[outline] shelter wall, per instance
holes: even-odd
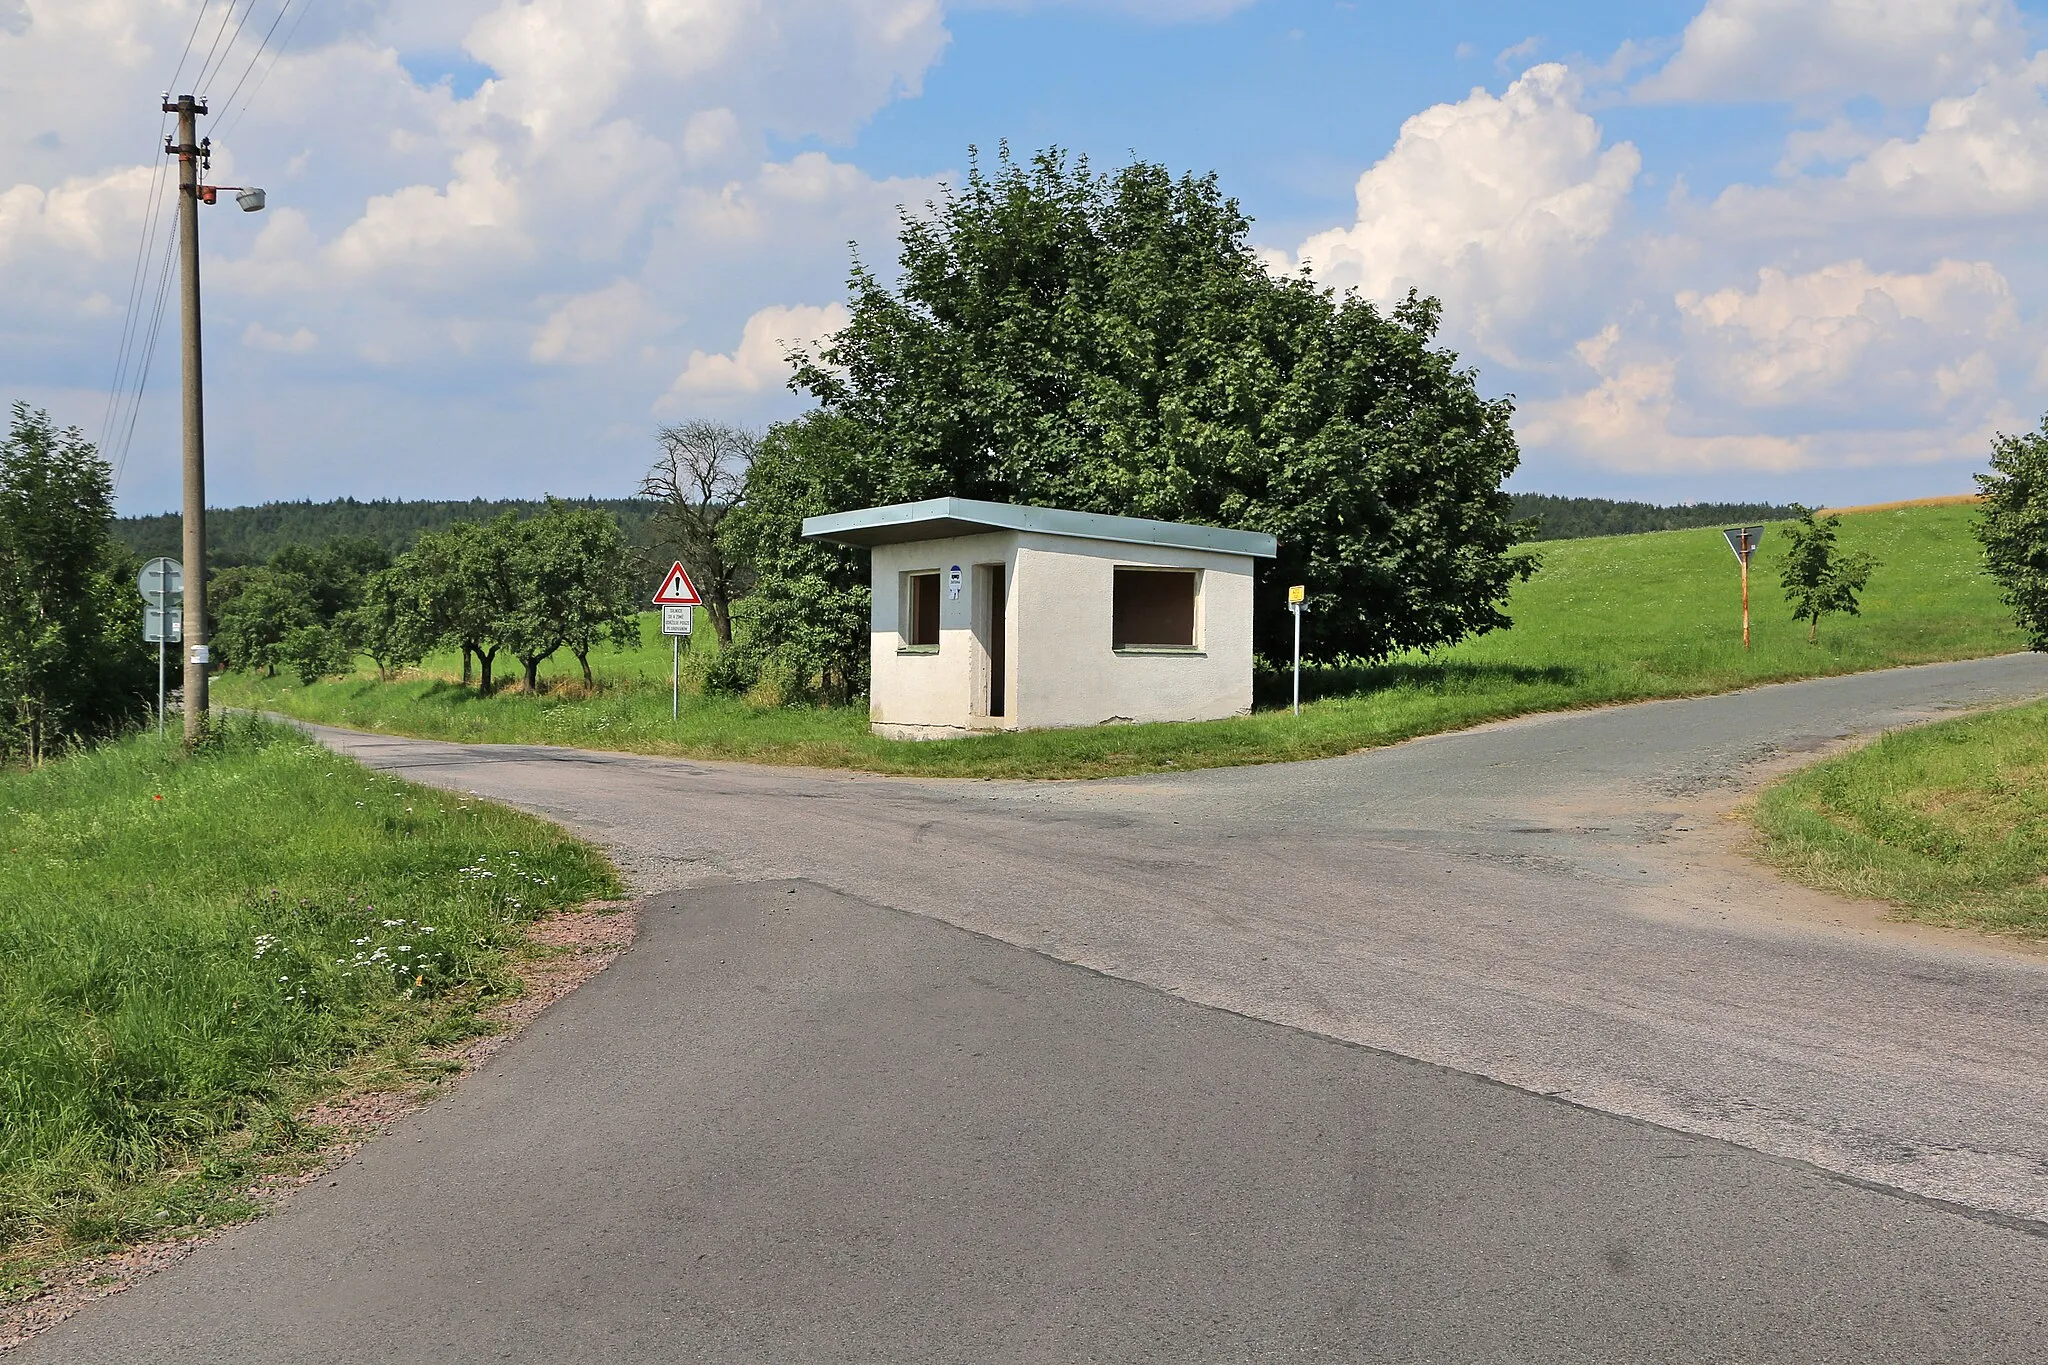
[[[1250,712],[1252,702],[1252,559],[1218,552],[1025,533],[1020,536],[1015,574],[1016,688],[1020,724],[1032,727],[1063,727],[1106,723],[1214,719]],[[1195,646],[1190,650],[1114,649],[1112,634],[1113,575],[1117,566],[1198,570]]]
[[[994,729],[1079,726],[1105,723],[1212,719],[1250,712],[1252,697],[1252,593],[1254,560],[1242,555],[1027,532],[1004,531],[878,546],[872,550],[871,722],[878,733],[902,738],[934,738]],[[1119,566],[1196,571],[1196,643],[1185,650],[1113,647],[1114,572]],[[988,611],[979,571],[990,564],[1002,564],[1007,591],[1005,715],[985,715],[990,660]],[[922,572],[941,576],[937,648],[910,645],[904,575]],[[947,593],[948,573],[957,564],[962,576],[959,597]]]

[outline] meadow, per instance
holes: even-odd
[[[1515,627],[1434,652],[1306,672],[1302,715],[1286,711],[1287,677],[1262,673],[1254,714],[1222,721],[1007,733],[922,743],[881,740],[867,733],[865,708],[770,707],[704,693],[699,682],[712,645],[701,620],[678,717],[670,719],[669,649],[649,616],[642,650],[614,653],[598,662],[599,688],[586,694],[567,658],[543,668],[540,694],[507,689],[487,698],[457,684],[454,658],[429,659],[417,675],[382,684],[368,673],[312,684],[245,676],[222,678],[219,701],[342,726],[469,742],[517,742],[956,777],[1083,777],[1324,757],[1537,711],[1718,692],[1762,683],[2014,651],[2026,645],[1982,565],[1969,504],[1888,508],[1844,516],[1842,548],[1868,550],[1880,560],[1859,616],[1825,619],[1816,645],[1790,616],[1774,577],[1785,539],[1781,526],[1767,529],[1752,575],[1752,648],[1741,648],[1738,565],[1718,530],[1686,530],[1542,544],[1538,574],[1517,588],[1508,608]]]
[[[1907,918],[2031,936],[2048,936],[2048,728],[2048,703],[2037,702],[1887,734],[1866,747],[1806,768],[1761,795],[1753,813],[1769,861],[1800,881],[1839,894],[1887,900]]]
[[[91,1250],[247,1216],[249,1182],[306,1161],[321,1139],[293,1116],[347,1080],[336,1068],[365,1067],[362,1084],[417,1078],[431,1048],[485,1031],[478,1010],[518,985],[506,966],[530,918],[618,891],[617,877],[601,856],[541,820],[464,797],[413,787],[334,756],[288,728],[232,720],[194,756],[144,735],[0,777],[0,1088],[7,1110],[0,1136],[0,1299],[35,1289],[35,1267]]]

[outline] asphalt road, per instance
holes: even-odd
[[[38,1339],[27,1360],[1252,1361],[1256,1360],[2039,1361],[2048,1308],[2048,963],[1966,939],[1900,932],[1759,875],[1729,854],[1724,813],[1738,787],[1778,760],[1955,707],[2048,692],[2048,661],[2028,655],[1535,720],[1329,762],[1088,784],[938,783],[328,734],[373,765],[542,810],[610,842],[644,885],[663,888],[632,951],[464,1085],[285,1210]]]

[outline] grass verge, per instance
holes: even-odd
[[[599,854],[534,817],[377,775],[279,727],[238,721],[195,757],[143,736],[0,779],[0,1077],[7,1117],[0,1134],[0,1302],[36,1291],[43,1267],[139,1240],[177,1235],[250,1215],[252,1183],[311,1164],[323,1139],[294,1116],[340,1089],[399,1085],[440,1068],[430,1051],[490,1030],[479,1013],[518,988],[507,961],[536,915],[617,892],[617,876]]]
[[[1543,544],[1541,573],[1518,588],[1509,607],[1516,626],[1442,652],[1400,658],[1378,666],[1317,669],[1304,678],[1308,704],[1299,719],[1283,711],[1284,677],[1260,679],[1261,711],[1228,721],[997,734],[923,744],[880,740],[868,734],[865,709],[766,709],[700,692],[707,636],[687,668],[680,717],[670,719],[669,652],[648,623],[648,648],[604,658],[595,695],[565,680],[566,663],[542,675],[566,681],[553,692],[480,695],[453,682],[454,659],[429,660],[422,677],[388,684],[363,675],[304,686],[282,679],[224,677],[216,694],[224,702],[336,725],[467,742],[535,743],[920,775],[972,777],[1083,777],[1324,757],[1532,712],[1724,691],[1749,685],[2013,651],[2025,646],[1982,566],[1967,504],[1878,510],[1844,518],[1841,544],[1880,559],[1860,617],[1824,621],[1819,645],[1809,645],[1773,586],[1782,537],[1768,530],[1753,580],[1754,648],[1741,649],[1738,569],[1719,532],[1694,530]]]
[[[1887,900],[1906,918],[2036,937],[2048,936],[2048,702],[2030,704],[1891,733],[1866,747],[1803,769],[1761,795],[1752,816],[1765,839],[1765,858],[1798,880],[1834,893]]]

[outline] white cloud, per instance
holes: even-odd
[[[1673,300],[1677,324],[1661,342],[1652,326],[1633,331],[1613,323],[1575,347],[1575,357],[1594,380],[1587,389],[1525,404],[1517,428],[1529,446],[1597,466],[1640,474],[1742,469],[1779,473],[1964,459],[2014,412],[2000,383],[2001,372],[2026,353],[2012,290],[2001,273],[1986,262],[1942,261],[1923,273],[1882,273],[1852,259],[1798,275],[1765,267],[1752,288],[1680,292]]]
[[[1581,84],[1562,64],[1533,67],[1497,98],[1481,88],[1459,103],[1439,105],[1407,119],[1392,150],[1357,181],[1357,222],[1310,237],[1296,252],[1324,283],[1355,288],[1372,300],[1393,301],[1412,287],[1445,300],[1449,328],[1497,357],[1512,356],[1527,325],[1548,326],[1555,301],[1580,290],[1580,268],[1615,227],[1642,163],[1637,149],[1629,142],[1605,147],[1598,123],[1578,107]]]
[[[732,397],[756,394],[782,386],[792,372],[787,357],[792,349],[814,347],[821,339],[844,328],[849,320],[846,308],[836,301],[825,305],[774,305],[759,310],[746,321],[738,346],[731,353],[715,354],[695,350],[670,390],[670,400]]]
[[[1853,259],[1800,275],[1765,267],[1753,291],[1681,292],[1674,302],[1700,346],[1700,361],[1718,398],[1753,409],[1792,406],[1845,408],[1871,418],[1909,408],[1940,408],[1973,390],[1983,390],[1997,370],[1989,348],[2013,334],[2020,325],[2011,287],[1989,262],[1942,261],[1923,273],[1880,273]]]
[[[1853,131],[1838,124],[1814,133],[1795,132],[1788,140],[1788,158],[1807,158],[1817,144],[1847,156],[1846,164],[1829,174],[1793,175],[1774,185],[1735,185],[1723,192],[1712,206],[1717,230],[1752,234],[1838,234],[1844,226],[1936,220],[1972,223],[2048,210],[2048,53],[2014,69],[1994,75],[1973,91],[1932,102],[1921,130],[1911,137],[1871,138],[1857,148]]]
[[[1964,88],[2023,53],[2024,31],[2013,0],[1710,0],[1686,28],[1678,53],[1661,69],[1638,84],[1634,94],[1645,100],[1718,101],[1772,101],[1867,95],[1889,102],[1908,102]]]
[[[288,334],[272,330],[252,321],[242,334],[242,344],[255,349],[292,354],[308,353],[318,346],[318,338],[312,331],[301,326]]]
[[[609,361],[659,327],[660,315],[635,280],[620,278],[603,289],[567,300],[552,312],[536,336],[528,353],[533,361],[546,364],[589,365]]]

